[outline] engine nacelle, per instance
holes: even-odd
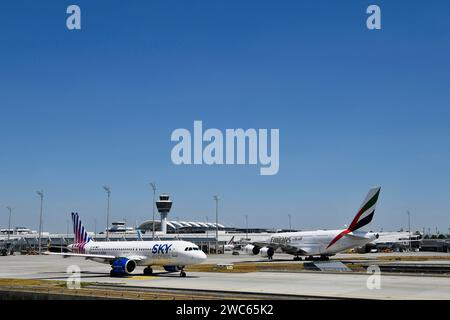
[[[168,272],[176,272],[181,271],[181,268],[178,266],[163,266],[164,269]]]
[[[244,251],[246,254],[253,255],[258,255],[260,251],[260,247],[249,244],[244,247]]]
[[[274,249],[269,247],[262,247],[264,248],[260,249],[260,254],[262,257],[266,257],[271,258],[274,254]]]
[[[126,258],[120,258],[118,259],[113,261],[112,265],[112,269],[114,273],[119,274],[128,274],[132,273],[135,269],[136,267],[136,263],[134,260],[130,260]]]

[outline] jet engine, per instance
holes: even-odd
[[[136,261],[125,258],[120,258],[115,260],[114,260],[112,264],[112,272],[118,274],[129,274],[131,273],[135,270],[136,266]]]
[[[244,251],[246,254],[253,255],[258,255],[260,252],[260,247],[258,246],[256,246],[249,244],[244,247]]]
[[[178,266],[163,266],[164,269],[168,272],[174,272],[181,271],[181,268]]]
[[[269,247],[263,247],[262,249],[261,247],[259,254],[263,257],[271,258],[274,254],[274,249]]]

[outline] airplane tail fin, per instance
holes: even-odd
[[[369,191],[361,207],[348,228],[349,232],[359,229],[368,224],[372,221],[374,214],[381,187],[372,187]]]
[[[142,233],[140,229],[136,229],[137,235],[138,240],[140,241],[144,241],[143,238],[143,237]]]
[[[76,213],[72,212],[72,217],[74,236],[74,244],[85,244],[91,241],[93,241],[91,237],[89,236],[88,236],[87,232],[82,223],[79,217],[78,213]]]

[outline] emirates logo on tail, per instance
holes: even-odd
[[[375,187],[370,189],[361,207],[350,225],[347,229],[343,231],[334,238],[327,247],[328,248],[334,244],[345,235],[351,232],[359,229],[368,224],[372,221],[375,211],[376,204],[380,193],[381,187]]]

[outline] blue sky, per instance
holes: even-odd
[[[382,193],[372,229],[396,230],[407,225],[406,210],[410,210],[414,229],[431,228],[447,231],[450,225],[450,22],[448,15],[450,4],[446,1],[415,2],[411,1],[126,1],[7,1],[0,4],[0,213],[0,228],[7,224],[6,204],[15,208],[12,224],[38,228],[39,199],[34,191],[45,190],[45,230],[64,231],[71,211],[78,211],[90,230],[97,219],[98,230],[105,220],[106,196],[102,186],[108,183],[112,187],[111,214],[114,219],[125,218],[131,225],[151,217],[151,190],[147,182],[156,181],[159,192],[168,192],[174,199],[172,218],[195,220],[214,219],[213,194],[221,195],[221,222],[237,226],[244,226],[244,215],[248,214],[251,226],[288,228],[288,214],[292,215],[292,226],[300,229],[340,227],[350,222],[370,186],[382,185]],[[205,128],[280,128],[280,172],[274,176],[260,176],[257,166],[174,166],[170,160],[171,132],[177,128],[192,128],[194,120],[202,120]],[[382,31],[369,31],[366,27],[366,7],[374,3],[380,5],[382,12]],[[82,31],[69,31],[66,27],[66,7],[71,4],[80,5],[82,13]]]

